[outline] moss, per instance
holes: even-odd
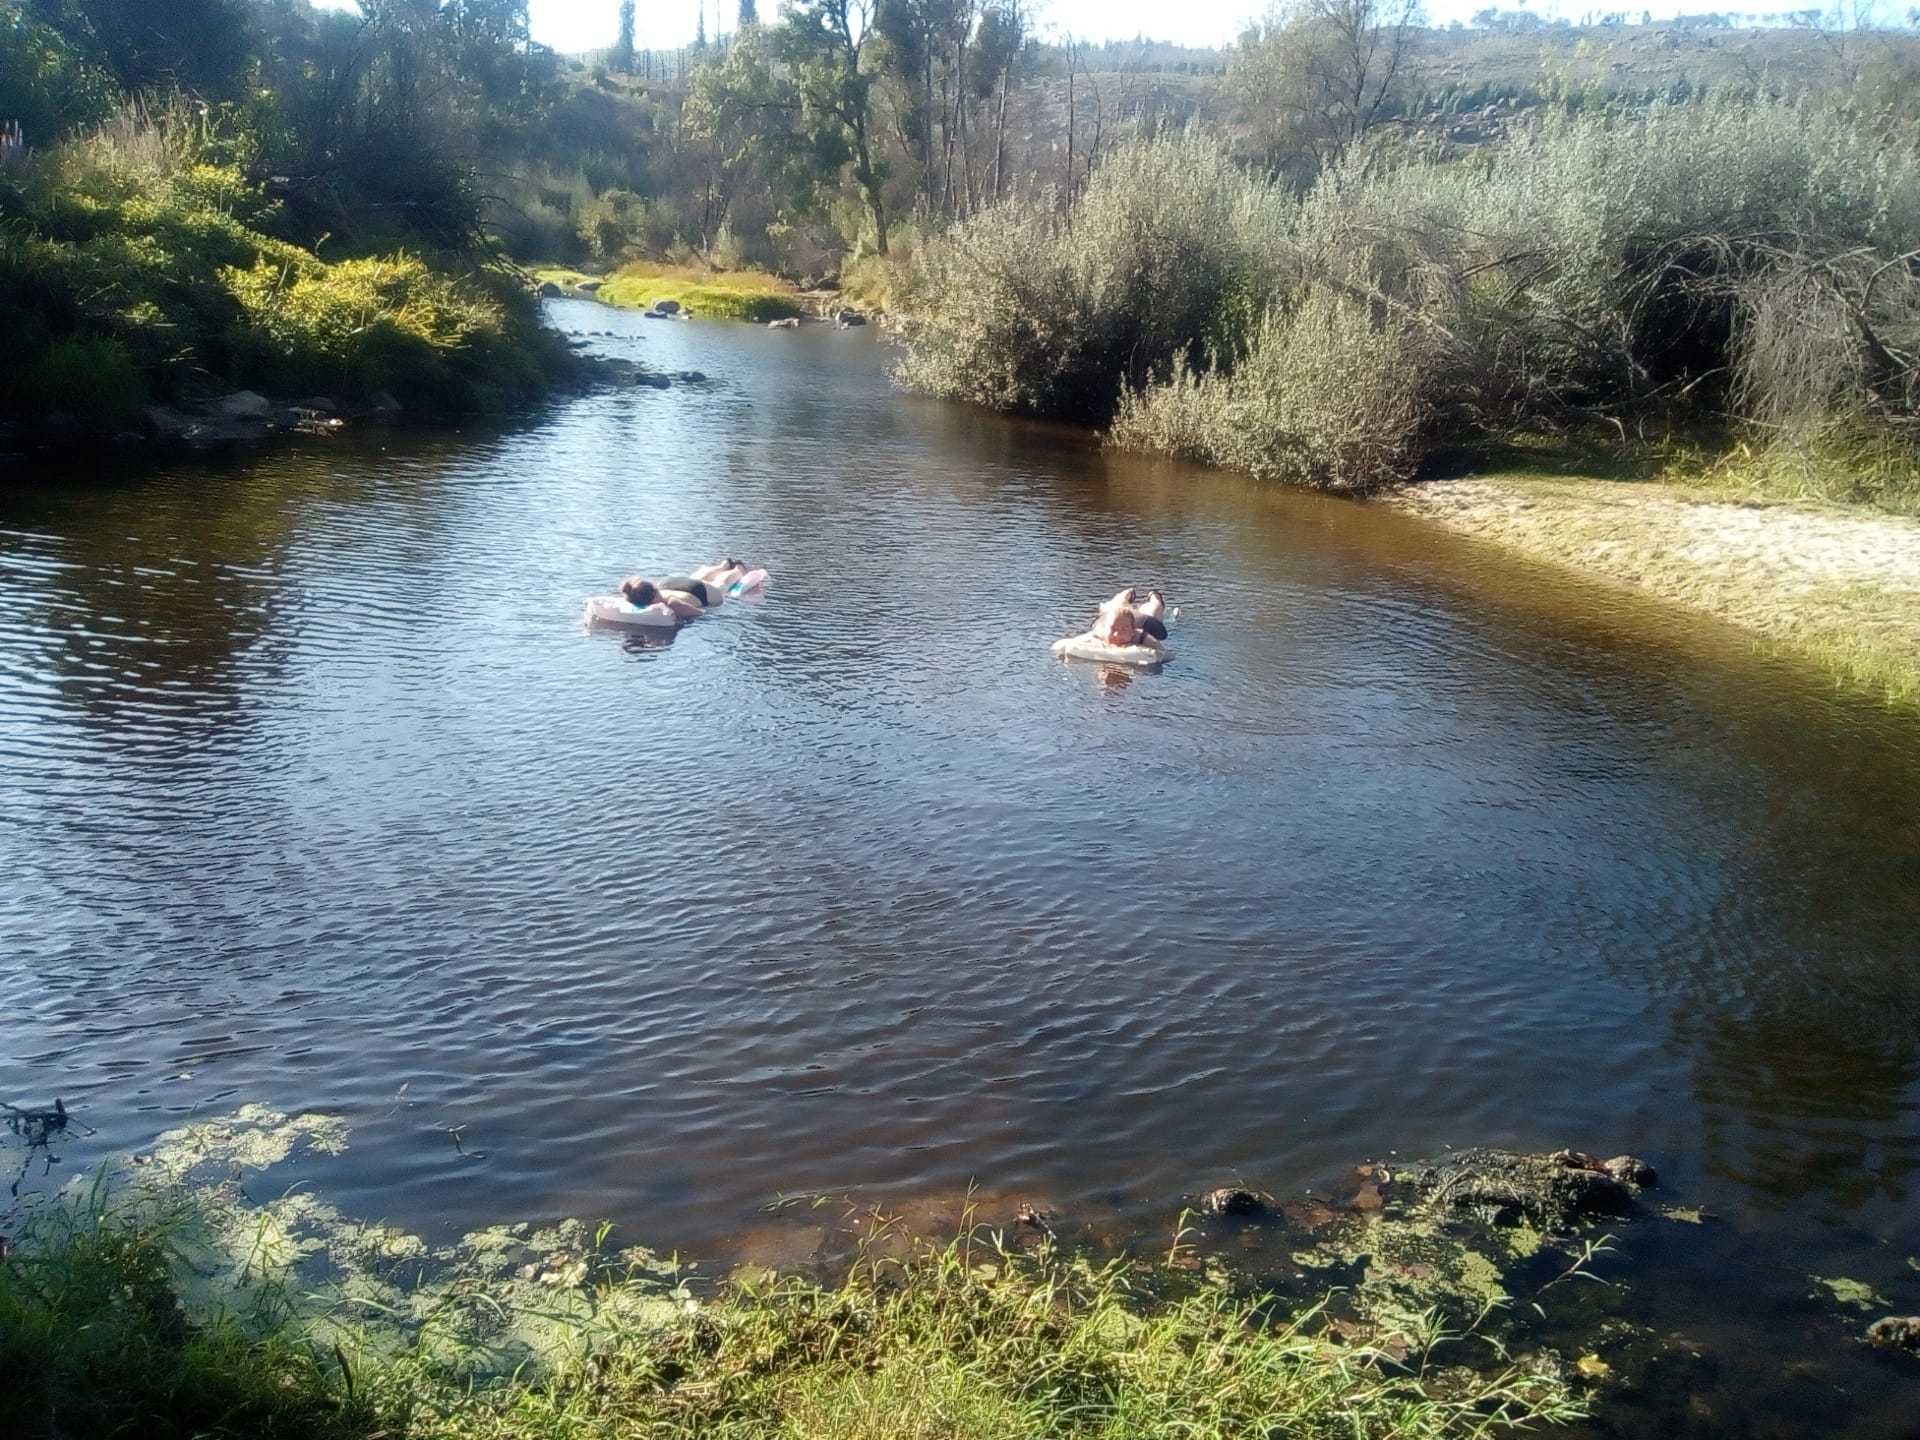
[[[534,271],[536,279],[576,290],[585,283],[601,282],[592,297],[620,308],[649,309],[659,300],[673,300],[694,316],[760,322],[805,315],[805,306],[788,283],[763,272],[749,270],[717,271],[649,262],[632,262],[605,278],[563,268],[539,268]]]
[[[1834,1303],[1857,1309],[1869,1309],[1887,1304],[1886,1300],[1867,1283],[1846,1277],[1833,1277],[1809,1276],[1815,1285],[1826,1292]]]

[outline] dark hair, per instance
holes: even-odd
[[[656,602],[659,597],[658,590],[652,582],[644,579],[631,578],[621,583],[621,593],[634,605],[643,607]]]

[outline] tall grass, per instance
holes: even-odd
[[[598,1440],[602,1437],[793,1437],[797,1440],[1092,1440],[1188,1440],[1282,1434],[1302,1440],[1418,1440],[1493,1435],[1578,1417],[1582,1410],[1563,1383],[1509,1364],[1493,1346],[1427,1326],[1405,1364],[1328,1337],[1313,1309],[1291,1314],[1208,1283],[1156,1299],[1149,1271],[1073,1258],[1047,1247],[1022,1254],[976,1232],[945,1246],[867,1248],[841,1284],[791,1279],[737,1282],[664,1324],[611,1330],[546,1370],[487,1380],[419,1349],[311,1343],[290,1309],[187,1316],[170,1287],[177,1266],[164,1213],[135,1222],[98,1208],[29,1235],[0,1274],[0,1431],[29,1440],[79,1434],[240,1435],[322,1440]],[[599,1280],[602,1313],[637,1278]]]
[[[914,276],[907,382],[1000,408],[1116,424],[1115,439],[1322,485],[1358,489],[1408,478],[1438,445],[1531,432],[1729,417],[1769,444],[1844,424],[1907,441],[1920,419],[1920,193],[1920,154],[1844,108],[1726,95],[1690,106],[1656,104],[1634,113],[1558,113],[1488,154],[1448,161],[1383,151],[1353,154],[1297,196],[1231,170],[1201,141],[1154,140],[1117,153],[1067,212],[1013,203],[982,214],[927,250]]]

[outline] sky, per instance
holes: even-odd
[[[1188,0],[1174,5],[1162,0],[1030,0],[1041,32],[1055,36],[1068,32],[1094,41],[1142,35],[1187,46],[1229,45],[1251,17],[1265,10],[1265,0]],[[1428,15],[1436,24],[1462,19],[1492,3],[1504,8],[1528,8],[1546,17],[1576,20],[1587,11],[1650,9],[1657,18],[1722,9],[1744,13],[1776,13],[1818,6],[1821,0],[1609,0],[1426,0]],[[530,0],[534,39],[568,53],[607,47],[616,36],[618,0]],[[672,48],[688,43],[693,37],[702,0],[639,0],[636,39],[641,47]],[[733,29],[737,0],[705,0],[709,35]],[[778,10],[778,0],[759,0],[759,8],[768,18]],[[318,0],[339,8],[351,8],[352,0]]]

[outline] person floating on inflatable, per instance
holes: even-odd
[[[1121,647],[1142,645],[1158,649],[1168,634],[1164,621],[1165,599],[1157,590],[1149,591],[1145,600],[1140,599],[1138,590],[1130,586],[1103,604],[1089,633],[1110,645]]]
[[[1149,591],[1143,600],[1138,590],[1130,586],[1101,605],[1092,626],[1087,632],[1060,640],[1052,646],[1055,656],[1142,666],[1156,666],[1172,652],[1163,644],[1167,636],[1165,599],[1158,591]]]
[[[719,588],[722,593],[735,596],[756,593],[764,589],[768,580],[768,572],[763,568],[752,567],[737,559],[730,557],[692,571],[693,578]]]

